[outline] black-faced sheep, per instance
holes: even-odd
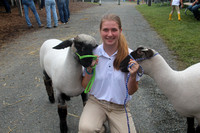
[[[200,133],[200,63],[195,64],[182,71],[176,71],[171,68],[160,54],[155,54],[158,53],[154,50],[141,47],[140,46],[137,50],[132,52],[131,54],[134,59],[141,65],[144,71],[145,72],[143,73],[148,75],[155,80],[159,88],[163,90],[164,93],[172,104],[175,109],[179,114],[184,116],[187,117],[187,122],[188,126],[187,133],[195,133],[194,122],[194,118],[196,118],[198,122],[198,125],[196,129],[196,133]],[[125,72],[127,72],[127,68],[129,60],[130,60],[130,56],[127,56],[122,62],[120,66],[121,70]]]
[[[55,102],[53,88],[56,89],[56,97],[58,101],[58,112],[60,120],[60,129],[62,133],[64,133],[68,131],[67,123],[66,119],[67,115],[67,111],[66,100],[70,100],[70,97],[77,96],[81,94],[83,102],[84,105],[88,97],[82,92],[84,91],[81,85],[82,75],[82,66],[87,67],[91,65],[93,58],[88,58],[80,59],[77,53],[81,56],[86,55],[93,55],[93,49],[98,46],[97,45],[96,40],[92,37],[88,35],[82,34],[80,34],[74,38],[62,42],[62,41],[55,39],[50,39],[44,42],[40,49],[40,64],[43,71],[44,77],[44,81],[49,99],[50,102],[53,103]]]

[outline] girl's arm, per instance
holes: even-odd
[[[192,4],[193,7],[197,2],[198,4],[198,0],[195,0]]]
[[[180,0],[181,6],[183,9],[183,0]]]

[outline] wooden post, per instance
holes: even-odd
[[[14,0],[11,0],[11,6],[14,6]]]
[[[41,6],[41,0],[38,0],[39,10]]]
[[[16,0],[16,2],[20,16],[22,17],[23,15],[22,7],[21,0]]]

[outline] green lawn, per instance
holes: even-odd
[[[188,15],[185,15],[184,10],[185,12],[185,8],[181,9],[181,21],[178,21],[177,14],[176,10],[172,16],[172,20],[170,22],[168,19],[171,8],[169,5],[165,4],[161,6],[160,7],[160,3],[158,4],[154,4],[153,2],[152,6],[149,6],[145,4],[141,5],[137,5],[136,8],[145,18],[149,23],[165,41],[169,49],[174,51],[177,56],[179,61],[183,63],[185,66],[185,68],[195,63],[200,62],[200,21],[198,21],[194,18],[192,13],[190,11],[186,11]]]

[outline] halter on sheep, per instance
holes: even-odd
[[[194,118],[196,118],[198,122],[198,125],[196,129],[196,133],[200,133],[200,63],[195,64],[186,69],[182,71],[178,71],[172,70],[161,55],[159,54],[156,56],[152,56],[157,52],[154,50],[141,47],[139,47],[139,48],[131,53],[134,59],[142,58],[146,60],[138,61],[138,62],[142,67],[144,71],[144,74],[146,74],[153,78],[156,82],[159,88],[163,90],[164,93],[168,98],[177,112],[182,115],[186,117],[187,117],[187,122],[188,126],[187,133],[195,133],[194,122]],[[128,55],[122,62],[120,66],[120,69],[125,72],[127,72],[127,68],[130,58]]]
[[[66,118],[67,116],[67,106],[65,105],[65,101],[70,99],[70,97],[77,96],[81,94],[83,102],[84,105],[88,97],[82,92],[84,91],[81,85],[82,73],[82,66],[87,67],[91,65],[94,56],[86,58],[80,59],[79,59],[78,55],[82,56],[87,55],[92,55],[93,53],[93,49],[97,47],[97,46],[96,42],[94,38],[88,35],[82,34],[80,34],[74,38],[61,42],[62,41],[56,39],[52,39],[45,41],[40,50],[40,63],[43,70],[44,76],[44,81],[49,99],[50,102],[53,103],[55,102],[53,90],[53,88],[56,89],[56,96],[58,100],[58,112],[60,120],[60,131],[66,133],[68,130]]]

